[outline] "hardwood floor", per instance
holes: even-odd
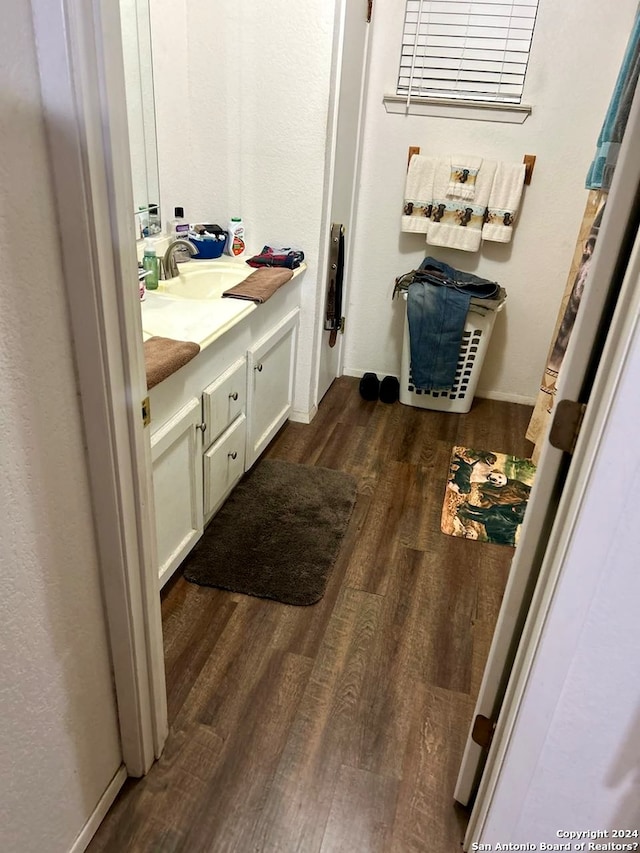
[[[513,552],[509,547],[454,538],[440,533],[440,515],[451,448],[455,443],[527,457],[532,446],[524,439],[530,408],[478,399],[469,415],[444,414],[361,400],[355,379],[343,378],[333,383],[312,425],[287,424],[266,452],[268,457],[350,471],[358,479],[358,500],[324,599],[311,607],[295,607],[189,584],[176,575],[164,592],[162,604],[171,731],[164,754],[145,779],[128,781],[90,846],[89,851],[164,853],[258,853],[274,851],[284,853],[452,853],[459,850],[468,815],[453,803],[452,791]]]

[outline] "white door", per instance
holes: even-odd
[[[159,589],[165,584],[202,535],[203,531],[203,504],[201,431],[197,429],[202,419],[200,398],[193,398],[165,424],[160,427],[151,437],[155,515],[157,545]]]
[[[299,310],[295,309],[283,319],[280,323],[255,345],[249,348],[247,355],[247,406],[249,427],[247,431],[247,440],[245,458],[245,470],[249,470],[289,416],[292,408]]]
[[[542,563],[567,471],[564,454],[547,442],[542,453],[523,528],[508,580],[478,698],[454,794],[458,802],[467,804],[476,792],[488,753],[472,739],[473,724],[478,715],[495,722],[500,712],[507,684]],[[557,401],[563,399],[587,401],[613,309],[609,297],[620,290],[637,227],[637,213],[634,209],[636,192],[640,184],[640,94],[636,93],[597,242],[587,284],[559,379]],[[589,407],[598,405],[599,400],[589,400]]]
[[[338,64],[339,82],[335,136],[328,142],[334,146],[334,159],[329,218],[331,223],[341,223],[345,229],[344,283],[346,288],[351,260],[351,249],[353,238],[355,207],[354,201],[357,190],[361,136],[363,94],[366,74],[369,25],[367,21],[368,5],[367,0],[342,0],[340,14],[342,29]],[[329,332],[323,330],[319,362],[318,403],[341,371],[342,335],[338,334],[335,346],[329,347]],[[342,314],[345,314],[345,301],[343,292]],[[327,241],[326,253],[330,246]]]

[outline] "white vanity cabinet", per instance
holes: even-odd
[[[202,535],[205,526],[215,514],[245,471],[251,467],[289,415],[292,407],[299,308],[295,289],[277,294],[200,351],[197,356],[150,391],[151,440],[160,588],[167,581]]]
[[[291,312],[254,345],[249,348],[247,356],[248,376],[248,402],[249,421],[247,431],[246,470],[251,467],[287,419],[291,411],[293,399],[293,387],[299,310]]]
[[[202,449],[199,426],[201,422],[201,402],[199,398],[192,398],[152,435],[151,442],[158,565],[158,573],[161,587],[197,542],[203,532],[203,483],[201,459]]]

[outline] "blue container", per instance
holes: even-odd
[[[225,246],[227,236],[226,232],[222,232],[217,238],[213,236],[206,239],[198,239],[190,236],[189,240],[199,252],[193,259],[216,259],[221,257]]]

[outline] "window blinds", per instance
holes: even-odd
[[[397,92],[410,98],[417,97],[475,100],[520,104],[537,10],[538,0],[496,0],[490,3],[483,0],[407,0]]]

